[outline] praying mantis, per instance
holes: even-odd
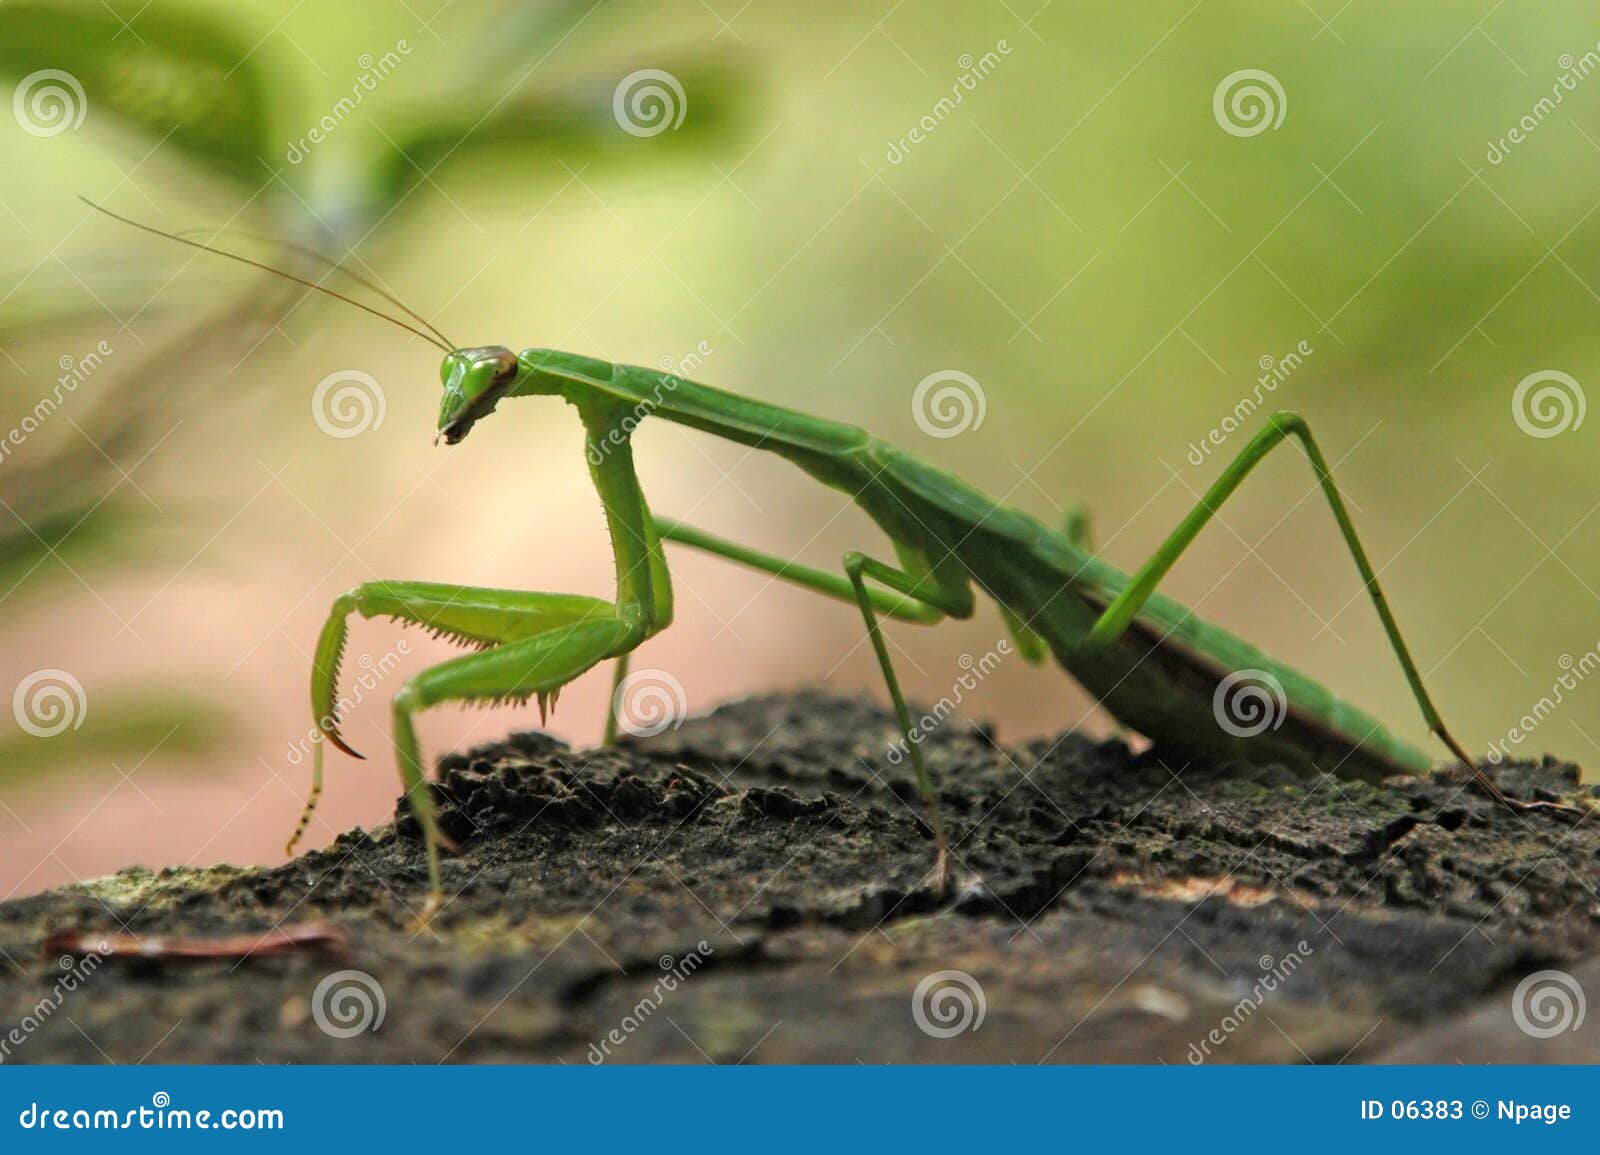
[[[442,903],[441,849],[455,849],[441,832],[415,726],[416,714],[446,702],[553,701],[563,687],[605,661],[614,660],[620,686],[631,652],[672,624],[673,595],[664,542],[702,550],[858,607],[903,736],[934,844],[930,884],[940,892],[950,885],[949,846],[937,796],[881,627],[882,617],[926,625],[973,616],[979,593],[995,603],[1019,654],[1035,665],[1052,657],[1124,726],[1179,756],[1371,781],[1430,770],[1434,759],[1331,691],[1156,591],[1168,572],[1262,460],[1288,441],[1301,446],[1427,726],[1491,798],[1514,812],[1584,813],[1564,803],[1516,800],[1504,795],[1453,736],[1430,696],[1321,450],[1305,420],[1291,412],[1274,413],[1143,565],[1130,575],[1093,552],[1082,515],[1058,530],[855,426],[723,391],[660,371],[545,348],[459,347],[380,287],[339,268],[420,324],[421,328],[303,278],[100,209],[126,224],[284,276],[366,310],[444,349],[436,439],[457,446],[507,399],[546,398],[571,405],[583,430],[589,472],[609,529],[615,568],[614,598],[409,581],[366,582],[336,598],[315,647],[311,678],[312,717],[326,742],[357,758],[340,733],[338,676],[352,615],[396,618],[476,649],[412,675],[392,698],[392,739],[406,799],[424,835],[431,913]],[[634,467],[631,439],[637,424],[658,419],[781,456],[820,484],[845,493],[890,540],[894,562],[851,550],[835,572],[812,568],[652,514]],[[316,743],[310,796],[288,849],[303,835],[323,787],[322,742]],[[616,735],[615,694],[606,740]]]

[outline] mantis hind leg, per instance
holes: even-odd
[[[1073,546],[1090,552],[1094,551],[1091,513],[1084,502],[1078,501],[1068,510],[1063,521],[1062,533]]]
[[[1513,811],[1547,809],[1577,814],[1573,808],[1546,802],[1523,802],[1509,799],[1481,769],[1451,733],[1431,697],[1390,608],[1376,572],[1362,544],[1326,460],[1302,417],[1292,412],[1275,413],[1265,429],[1250,442],[1106,609],[1091,630],[1090,641],[1108,645],[1127,629],[1168,571],[1242,482],[1271,451],[1292,437],[1300,442],[1313,469],[1422,714],[1429,727],[1473,777],[1486,794]]]

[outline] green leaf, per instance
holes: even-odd
[[[81,573],[103,568],[150,552],[139,545],[144,525],[153,519],[130,505],[119,502],[107,502],[95,508],[89,505],[31,519],[25,526],[15,517],[5,519],[11,523],[0,530],[0,598],[15,606],[27,594],[50,592],[57,581],[66,576],[63,564]]]
[[[0,3],[0,74],[18,81],[16,96],[41,135],[54,135],[65,119],[91,121],[102,114],[115,118],[178,150],[216,173],[260,184],[270,171],[263,167],[267,126],[262,77],[250,46],[223,23],[199,15],[154,4],[127,12],[128,24],[104,4]]]
[[[371,177],[380,204],[388,208],[427,172],[480,162],[492,157],[546,159],[552,156],[579,162],[598,157],[633,163],[658,159],[723,138],[735,127],[736,110],[747,95],[736,68],[709,59],[666,66],[683,93],[682,123],[647,138],[628,132],[619,122],[613,106],[617,88],[627,71],[559,90],[515,96],[484,115],[479,102],[464,90],[458,97],[439,101],[395,136],[398,145],[375,163]]]
[[[40,737],[14,726],[0,735],[0,786],[44,784],[44,776],[72,774],[74,783],[83,775],[104,776],[130,771],[146,756],[197,755],[213,750],[233,735],[235,727],[228,714],[214,704],[177,694],[126,691],[83,697],[80,726],[69,725],[58,734]],[[53,726],[63,718],[53,714],[43,719]]]

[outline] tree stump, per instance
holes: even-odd
[[[1600,1032],[1581,1015],[1583,991],[1600,992],[1600,822],[1509,814],[1450,772],[1374,786],[1182,762],[1073,734],[1004,747],[985,729],[951,721],[924,741],[952,834],[957,893],[944,897],[928,887],[932,843],[907,766],[892,761],[893,717],[863,700],[807,692],[737,701],[661,735],[608,750],[575,750],[535,732],[440,761],[443,826],[460,846],[445,862],[446,907],[425,929],[413,921],[427,887],[420,842],[410,815],[275,868],[142,869],[0,905],[0,1058],[13,1062],[1083,1062],[1600,1061]],[[240,960],[164,958],[161,941],[239,934],[316,921],[336,925],[349,943],[342,959],[312,948]],[[1523,799],[1578,792],[1577,767],[1551,762],[1493,769],[1504,790]],[[136,934],[152,956],[61,959],[45,942],[59,932]]]

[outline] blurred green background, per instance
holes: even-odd
[[[177,7],[156,4],[0,5],[0,60],[14,115],[0,118],[2,436],[54,395],[48,416],[0,458],[5,690],[52,669],[83,687],[68,729],[46,738],[19,727],[0,738],[0,892],[20,893],[140,861],[272,860],[300,808],[309,651],[331,598],[362,579],[413,578],[605,594],[611,565],[573,414],[554,402],[515,402],[455,451],[433,446],[438,351],[367,316],[94,215],[75,195],[168,229],[232,227],[318,248],[387,287],[462,344],[545,345],[654,366],[696,354],[700,380],[869,427],[1051,521],[1087,501],[1103,552],[1130,569],[1148,554],[1244,441],[1237,432],[1207,456],[1194,449],[1247,399],[1303,411],[1319,434],[1445,714],[1474,749],[1500,740],[1600,638],[1597,420],[1514,412],[1519,382],[1558,371],[1569,402],[1600,381],[1600,15],[1581,2],[1011,4],[914,3],[234,3]],[[1171,593],[1423,740],[1424,729],[1304,462],[1289,454],[1266,465],[1171,576]],[[675,553],[679,619],[635,660],[674,675],[695,710],[735,695],[821,681],[882,696],[854,611],[699,557]],[[822,566],[879,538],[861,516],[778,461],[654,423],[637,435],[639,470],[654,509]],[[346,729],[371,762],[334,758],[314,841],[385,818],[397,789],[385,751],[389,693],[448,649],[387,622],[357,626],[351,659],[384,669]],[[1007,664],[964,707],[1014,737],[1109,724],[1060,673]],[[1002,632],[991,610],[972,622],[893,635],[913,695],[935,700]],[[1517,752],[1595,763],[1600,688],[1578,685]],[[969,374],[984,394],[983,422],[952,437],[929,436],[912,410],[917,383],[944,370]],[[536,723],[534,712],[436,710],[422,722],[432,752]],[[625,78],[648,68],[670,74],[673,126],[619,121],[614,99]],[[315,411],[319,382],[349,372],[380,408],[331,437]],[[597,671],[567,693],[551,725],[574,741],[598,737],[609,675]],[[1271,75],[1265,125],[1217,89],[1243,69]],[[29,103],[46,68],[69,73],[67,126]],[[289,248],[235,236],[234,249],[321,275]],[[103,342],[111,348],[64,394],[59,379]]]

